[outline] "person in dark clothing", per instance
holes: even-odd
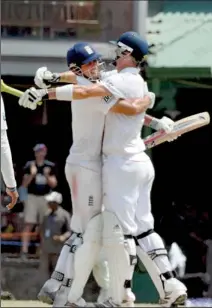
[[[47,205],[44,196],[50,192],[57,186],[57,181],[56,177],[55,164],[45,159],[47,152],[47,147],[43,144],[38,144],[33,148],[35,155],[35,160],[27,162],[24,168],[24,175],[22,183],[22,190],[27,190],[25,191],[24,214],[24,227],[22,239],[22,257],[25,257],[28,252],[29,234],[32,230],[35,225],[41,223],[45,214],[47,210]],[[28,195],[26,192],[28,189]]]

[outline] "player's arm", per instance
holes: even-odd
[[[171,132],[173,129],[174,125],[174,121],[169,118],[165,116],[160,119],[153,117],[149,115],[145,115],[145,118],[144,125],[152,128],[153,129],[157,131],[159,130],[163,130],[167,133]]]
[[[56,187],[58,183],[57,181],[55,169],[55,165],[50,165],[52,166],[46,167],[44,169],[44,176],[46,177],[47,183],[52,189]]]
[[[110,110],[117,113],[121,113],[127,115],[135,115],[139,113],[143,112],[147,109],[151,102],[151,100],[147,97],[140,99],[125,99],[120,97],[124,96],[115,88],[110,86],[110,91],[104,85],[100,84],[96,84],[87,86],[79,85],[67,85],[55,88],[37,90],[33,88],[27,90],[19,100],[19,104],[27,108],[36,109],[36,101],[44,99],[65,101],[80,100],[88,98],[97,97],[109,97],[110,99],[106,101],[102,100],[100,107],[105,114]]]
[[[54,88],[46,89],[39,89],[31,88],[25,91],[22,95],[19,100],[19,105],[33,110],[37,108],[37,103],[44,99],[65,101],[80,100],[93,97],[100,97],[111,96],[111,92],[106,89],[103,85],[99,84],[95,84],[88,86],[75,85],[71,84],[72,85],[67,85]],[[112,100],[114,101],[109,103],[111,104],[107,104],[108,108],[115,104],[116,100]],[[120,93],[116,93],[117,95],[117,99],[122,97]]]
[[[72,94],[68,95],[68,91],[70,91],[70,86],[59,87],[55,89],[48,89],[48,98],[51,99],[63,100],[67,100],[66,98],[72,96],[73,100],[77,100],[89,98],[94,97],[109,97],[109,100],[107,102],[107,107],[105,109],[109,110],[113,112],[128,115],[134,115],[139,114],[146,111],[146,110],[150,105],[155,98],[149,94],[143,98],[134,99],[130,99],[118,98],[124,96],[114,87],[110,86],[110,90],[107,89],[104,84],[95,84],[90,86],[74,85],[73,87]],[[63,95],[67,89],[67,96]]]
[[[108,97],[113,99],[105,100],[103,101],[100,107],[105,114],[110,110],[117,113],[121,113],[127,115],[135,115],[139,113],[144,112],[150,105],[148,97],[141,99],[137,100],[133,100],[124,99],[123,95],[113,84],[117,85],[117,80],[114,80],[116,76],[112,78],[108,79],[99,83],[87,86],[81,85],[67,85],[55,88],[44,89],[40,90],[33,89],[33,88],[26,91],[24,95],[19,99],[19,104],[25,107],[32,109],[36,109],[36,97],[40,100],[44,99],[68,101],[76,100],[80,100],[95,97]],[[114,108],[111,110],[112,106]],[[28,91],[30,93],[26,93]]]
[[[111,92],[106,89],[103,85],[99,84],[93,84],[88,86],[80,85],[70,85],[54,88],[48,89],[48,99],[71,101],[74,100],[80,100],[94,97],[98,97],[111,96]]]
[[[147,110],[151,103],[151,100],[149,96],[145,96],[144,98],[132,99],[119,99],[115,105],[110,109],[111,112],[128,115],[130,116],[139,114],[144,112]]]
[[[72,71],[68,71],[60,73],[53,73],[46,68],[48,67],[40,67],[36,72],[35,76],[34,81],[37,86],[42,89],[50,88],[52,83],[53,84],[62,83],[66,83],[77,84],[77,76]]]
[[[11,197],[11,202],[6,206],[9,210],[13,208],[17,201],[19,196],[17,190],[15,176],[13,166],[11,151],[8,138],[6,128],[5,130],[1,130],[1,170],[3,178],[4,181],[7,188],[6,190],[7,194]]]
[[[14,171],[13,166],[11,151],[6,130],[1,130],[1,170],[5,184],[8,188],[16,188],[16,183]]]

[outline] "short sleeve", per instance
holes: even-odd
[[[106,114],[108,113],[111,108],[115,105],[118,99],[123,98],[124,98],[124,95],[114,86],[114,82],[113,80],[117,75],[116,73],[116,76],[113,75],[108,78],[106,78],[106,80],[100,82],[100,84],[104,86],[111,94],[112,95],[105,96],[102,100],[101,110]]]

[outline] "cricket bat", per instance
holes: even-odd
[[[1,92],[3,92],[13,95],[17,97],[22,97],[20,96],[24,93],[23,92],[19,90],[7,85],[7,83],[6,85],[2,79],[1,80]],[[42,105],[42,102],[39,102],[36,104],[41,105]]]
[[[168,133],[167,133],[163,131],[158,131],[144,138],[144,142],[146,146],[147,150],[154,147],[169,140],[170,139],[180,136],[188,132],[192,131],[201,127],[209,124],[210,122],[210,116],[208,112],[203,112],[187,117],[175,122],[172,132]]]

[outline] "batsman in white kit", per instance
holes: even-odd
[[[70,151],[70,155],[67,159],[66,172],[66,176],[72,191],[73,207],[72,230],[76,231],[71,239],[71,251],[78,246],[73,239],[77,235],[78,243],[80,239],[80,234],[84,234],[84,243],[85,241],[85,234],[89,232],[89,228],[85,227],[89,224],[92,217],[94,222],[98,218],[97,223],[102,221],[98,217],[101,212],[102,204],[101,173],[101,154],[102,137],[104,126],[105,112],[111,108],[108,97],[105,97],[102,104],[100,99],[93,99],[89,101],[72,103],[73,127],[73,137],[74,143]],[[81,43],[76,45],[69,50],[67,57],[68,61],[68,65],[72,64],[72,70],[81,67],[81,71],[91,74],[94,79],[97,67],[93,61],[98,59],[99,55],[96,53],[86,44]],[[99,251],[95,253],[95,248],[100,250],[100,244],[96,245],[87,245],[92,251],[87,250],[86,261],[90,262],[92,266],[83,264],[79,257],[77,260],[82,267],[89,269],[87,274],[84,272],[79,279],[83,288],[91,271]],[[60,282],[63,278],[63,273],[56,269],[53,275],[53,279],[47,282],[48,285],[52,284],[49,288],[56,291],[58,284],[53,280],[57,280]],[[101,227],[98,223],[97,226],[91,226],[95,232],[92,236],[96,242],[101,239]],[[106,282],[108,285],[108,278],[107,273],[101,272],[101,277],[98,279],[98,272],[96,269],[96,280],[100,280],[99,285],[101,286],[101,280],[104,288]],[[126,112],[134,112],[134,108],[130,103],[128,106],[124,105],[119,100],[119,112],[123,112],[127,108]],[[79,76],[77,82],[83,84],[91,84],[89,80]],[[61,254],[61,261],[63,254],[67,255],[66,251],[69,245],[65,245]],[[79,302],[77,297],[76,297],[77,305],[85,305],[81,298]],[[64,287],[69,285],[71,281],[66,279],[63,283]],[[95,260],[88,260],[89,254],[93,256]],[[80,274],[80,271],[75,271],[75,281],[77,281],[76,274]],[[88,194],[86,194],[85,188],[88,188]],[[41,298],[43,294],[44,289],[39,297]],[[61,265],[64,267],[64,259]],[[68,261],[69,267],[72,262]],[[44,85],[37,83],[40,87]],[[85,118],[83,120],[83,113]],[[73,269],[70,271],[73,273]]]
[[[150,159],[144,152],[145,148],[143,141],[140,137],[140,132],[142,128],[144,120],[144,113],[131,118],[109,112],[106,119],[103,147],[103,153],[105,157],[103,169],[103,182],[104,196],[103,200],[106,210],[103,215],[107,215],[112,220],[111,214],[113,211],[114,226],[117,230],[117,218],[120,223],[119,226],[125,235],[134,234],[137,246],[137,255],[145,266],[160,294],[163,305],[168,307],[173,304],[178,305],[184,303],[187,296],[186,292],[186,288],[181,282],[176,279],[167,256],[167,252],[160,236],[154,232],[154,222],[151,210],[150,194],[154,177],[154,169]],[[104,86],[113,93],[112,87],[114,87],[124,94],[125,98],[141,96],[142,81],[137,69],[148,52],[148,45],[137,33],[131,32],[127,32],[120,36],[119,40],[113,43],[117,45],[116,54],[116,67],[119,73],[110,77],[103,82]],[[113,268],[117,275],[113,275],[118,280],[124,270],[124,262],[123,264],[115,258],[121,258],[121,252],[118,256],[118,250],[114,245],[113,250],[115,253],[107,255],[109,267],[112,271],[112,265],[119,263],[120,267],[119,275],[117,266]],[[111,301],[120,304],[121,296],[119,298],[114,294]],[[120,234],[119,228],[117,234],[117,244]],[[105,235],[103,230],[103,241]]]
[[[103,184],[104,198],[103,202],[106,209],[103,214],[103,242],[107,257],[110,272],[111,298],[109,304],[120,305],[123,298],[124,283],[131,280],[133,271],[133,264],[130,263],[129,250],[136,252],[132,235],[137,235],[142,231],[143,218],[139,216],[139,203],[141,199],[141,194],[145,194],[149,198],[151,186],[154,177],[154,173],[149,159],[144,153],[145,147],[140,137],[140,132],[144,119],[144,113],[131,117],[127,117],[113,113],[109,113],[106,118],[103,147],[104,160],[103,171]],[[122,97],[132,98],[136,96],[141,98],[145,93],[145,88],[143,79],[140,76],[137,69],[148,50],[147,45],[137,34],[130,32],[123,35],[118,42],[117,55],[116,63],[119,74],[109,77],[106,81],[99,85],[91,87],[62,87],[55,90],[48,91],[48,98],[54,98],[65,100],[65,96],[60,93],[65,92],[73,99],[82,99],[88,97],[103,96],[113,94],[117,97],[117,89],[122,92]],[[27,108],[29,104],[35,104],[47,94],[47,91],[32,89],[30,93],[30,99],[24,103]],[[172,296],[177,288],[182,294],[174,299],[174,295],[167,300],[167,305],[176,302],[181,296],[186,294],[186,288],[175,280],[176,282],[171,290]],[[168,258],[164,254],[157,255],[156,251],[165,250],[164,246],[158,248],[158,243],[153,239],[153,244],[151,248],[155,253],[157,258],[163,260],[162,263],[168,263]],[[138,237],[139,248],[143,244],[139,240],[154,234],[153,230],[149,231]],[[147,208],[142,212],[151,214],[149,199],[148,203],[141,206]],[[165,272],[161,270],[156,266],[155,276],[160,277]],[[146,265],[148,272],[153,263],[149,257]],[[170,273],[170,277],[166,276],[164,285],[168,284],[173,278]],[[146,252],[150,254],[149,247],[142,247]],[[153,224],[150,214],[148,219],[145,220]],[[151,276],[154,283],[158,283],[157,279]],[[128,239],[128,249],[126,249],[126,239]],[[148,106],[147,104],[143,109],[144,112]],[[152,263],[149,267],[149,259]],[[107,303],[102,304],[107,306]]]

